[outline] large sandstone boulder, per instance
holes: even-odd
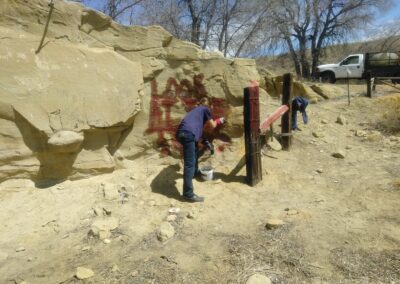
[[[278,97],[282,95],[283,81],[283,76],[281,75],[277,76],[270,72],[264,69],[259,69],[259,72],[262,77],[260,81],[260,86],[264,88],[271,96]],[[307,98],[311,103],[315,103],[321,100],[321,98],[317,92],[316,92],[309,86],[305,83],[295,80],[293,82],[293,96],[301,96]]]
[[[293,82],[293,95],[296,96],[300,96],[304,97],[308,99],[310,103],[315,103],[321,100],[321,97],[309,86],[304,83],[298,81],[294,81],[296,82]]]
[[[325,99],[331,99],[343,96],[345,95],[345,91],[342,89],[338,87],[334,86],[330,84],[316,84],[311,86],[311,88],[318,94]]]
[[[193,107],[199,98],[207,95],[211,100],[214,117],[225,116],[230,122],[220,133],[225,140],[242,135],[242,114],[241,110],[243,89],[259,79],[254,60],[244,59],[226,59],[220,52],[206,52],[194,44],[175,39],[160,26],[144,27],[126,27],[113,22],[108,16],[73,2],[55,1],[55,6],[43,45],[39,48],[49,10],[48,0],[2,0],[0,4],[0,115],[0,181],[13,177],[29,178],[38,182],[80,178],[111,171],[123,165],[123,159],[133,159],[150,148],[155,147],[167,154],[180,149],[173,136],[182,116]],[[261,96],[266,96],[266,92],[260,91]]]

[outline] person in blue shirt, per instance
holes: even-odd
[[[306,111],[306,109],[308,105],[308,101],[306,98],[299,96],[297,97],[295,97],[292,101],[292,129],[295,130],[300,130],[297,125],[297,113],[298,111],[301,112],[304,124],[307,124],[308,122],[308,117]]]
[[[204,127],[213,131],[218,125],[222,125],[226,120],[222,117],[213,121],[209,107],[209,101],[207,97],[203,97],[200,101],[200,104],[185,115],[177,129],[176,138],[183,145],[184,166],[184,170],[183,174],[184,178],[183,187],[183,198],[190,202],[203,202],[205,198],[195,194],[194,192],[192,180],[198,170],[198,142],[202,139]],[[213,151],[212,145],[208,143],[208,147]]]

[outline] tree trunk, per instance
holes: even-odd
[[[290,37],[286,35],[285,40],[289,48],[290,53],[294,64],[297,77],[301,77],[301,65],[299,59],[291,41]]]
[[[307,80],[310,76],[310,68],[309,63],[307,59],[306,50],[306,42],[307,40],[305,36],[303,36],[299,38],[299,44],[300,48],[299,49],[301,69],[301,74],[303,78],[307,78]]]
[[[316,71],[318,64],[320,54],[320,50],[314,49],[312,49],[312,67],[311,71],[312,77],[316,79],[317,73],[316,75]]]

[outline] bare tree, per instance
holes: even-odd
[[[337,43],[345,39],[362,26],[372,20],[375,12],[391,0],[280,0],[276,0],[272,15],[275,22],[274,26],[289,49],[298,76],[309,77],[310,73],[310,65],[307,56],[307,50],[310,50],[311,64],[311,73],[315,74],[316,68],[318,64],[322,49],[329,43]]]
[[[248,54],[256,54],[255,50],[260,48],[265,42],[265,27],[267,20],[267,12],[270,8],[268,4],[270,1],[261,0],[263,1],[227,0],[220,0],[218,3],[218,13],[215,24],[213,28],[213,40],[217,43],[216,47],[226,56],[228,55],[237,57],[241,55],[245,52]]]
[[[190,23],[191,29],[191,36],[190,41],[196,44],[200,45],[201,36],[202,32],[205,36],[203,39],[203,43],[208,41],[208,35],[211,25],[213,19],[216,11],[217,0],[184,0],[183,2],[186,4],[189,12]],[[206,44],[201,45],[206,47]]]
[[[133,12],[133,10],[146,0],[79,0],[79,2],[89,5],[101,10],[104,13],[110,16],[114,20],[124,24],[128,21],[130,16]]]

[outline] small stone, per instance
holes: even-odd
[[[269,137],[270,138],[266,139],[266,144],[274,151],[280,151],[282,150],[282,146],[277,139]]]
[[[69,234],[66,234],[62,236],[62,239],[65,239],[69,237]]]
[[[156,201],[152,200],[151,201],[150,200],[148,204],[150,205],[148,206],[155,206],[156,205]]]
[[[351,146],[347,146],[346,145],[345,149],[349,150],[353,148]]]
[[[321,132],[317,131],[313,131],[312,134],[315,138],[321,138],[325,137],[325,134]]]
[[[162,222],[159,229],[157,232],[157,236],[158,240],[162,241],[162,242],[166,241],[174,236],[175,232],[175,230],[173,226],[168,222]]]
[[[94,272],[90,269],[83,267],[78,267],[76,273],[76,277],[81,280],[83,279],[87,279],[94,276]]]
[[[220,179],[215,179],[214,182],[216,184],[218,184],[222,182],[222,180]]]
[[[82,248],[81,251],[87,251],[91,249],[90,246],[86,246]]]
[[[60,185],[55,188],[58,190],[63,190],[64,188],[64,186]]]
[[[298,213],[298,211],[293,209],[287,211],[287,215],[293,216],[291,215],[297,215]]]
[[[270,219],[268,220],[267,221],[265,227],[270,230],[273,229],[274,229],[283,225],[284,225],[284,222],[282,220],[276,219]]]
[[[32,262],[34,260],[33,257],[29,257],[27,260],[27,262]]]
[[[366,131],[360,130],[356,130],[355,132],[355,136],[360,137],[366,137],[367,135]]]
[[[324,119],[322,119],[321,122],[323,124],[328,124],[328,121]]]
[[[339,150],[340,151],[335,152],[331,154],[333,158],[334,157],[339,159],[343,159],[345,158],[345,154],[344,152]]]
[[[109,231],[116,229],[119,225],[119,220],[116,218],[112,217],[108,217],[106,218],[100,218],[95,220],[91,226],[91,230],[89,232],[90,235],[97,237],[102,240],[103,240],[110,237],[111,236],[111,232]]]
[[[110,209],[103,207],[103,215],[106,216],[111,216],[112,215],[112,211]]]
[[[196,219],[198,215],[199,214],[195,211],[193,210],[189,212],[188,213],[186,217],[189,219]]]
[[[19,252],[25,251],[25,248],[23,247],[19,247],[14,251]]]
[[[321,169],[317,169],[316,172],[319,173],[323,173],[323,170]]]
[[[112,267],[112,272],[120,272],[120,270],[118,266],[119,265],[114,264]]]
[[[341,124],[339,125],[343,125],[347,124],[347,120],[343,115],[339,115],[337,118],[336,123]]]
[[[176,207],[172,207],[174,208],[171,208],[167,211],[172,214],[176,214],[180,212],[180,208]]]
[[[170,222],[174,222],[177,218],[177,215],[168,215],[166,219],[166,221]]]
[[[246,284],[270,284],[272,283],[270,279],[262,274],[257,273],[255,274],[254,274],[247,279]]]
[[[111,243],[111,240],[107,238],[103,240],[103,243],[107,244]]]
[[[138,275],[138,271],[134,271],[133,272],[132,271],[130,275],[132,276],[130,277],[136,277]]]

